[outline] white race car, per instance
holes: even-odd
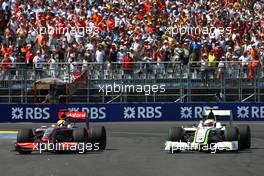
[[[237,151],[250,148],[251,144],[251,134],[249,125],[241,125],[233,126],[232,121],[233,121],[232,110],[218,110],[210,109],[203,112],[203,119],[196,127],[195,125],[188,127],[173,127],[169,129],[168,139],[165,144],[165,150],[173,153],[183,151],[207,151],[213,153],[221,151]],[[221,120],[221,118],[229,118],[229,125],[223,124],[216,120]]]

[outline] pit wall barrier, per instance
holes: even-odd
[[[59,109],[68,109],[69,111],[82,112],[88,112],[88,117],[91,122],[114,122],[137,121],[197,121],[201,119],[203,110],[209,107],[212,108],[216,108],[224,110],[232,110],[234,121],[264,121],[264,103],[147,103],[129,103],[127,104],[69,104],[65,105],[61,104],[0,104],[0,122],[34,122],[38,123],[47,122],[56,122],[58,118],[57,116]]]

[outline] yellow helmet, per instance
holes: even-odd
[[[59,120],[57,123],[58,128],[59,127],[61,127],[65,124],[65,120]]]

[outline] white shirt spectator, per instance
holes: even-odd
[[[118,62],[122,62],[122,61],[125,56],[125,52],[121,50],[121,52],[120,50],[117,54],[117,58]]]
[[[136,42],[135,41],[132,45],[132,48],[134,52],[138,52],[139,51],[141,46],[140,43]]]
[[[105,54],[103,50],[97,50],[96,53],[96,62],[99,63],[103,63],[104,62],[104,58]]]
[[[35,42],[36,40],[36,35],[37,35],[35,30],[31,30],[33,31],[29,31],[28,36],[28,40],[29,38],[30,42]]]
[[[18,25],[16,21],[12,21],[11,19],[10,24],[11,28],[14,33],[16,33],[17,29],[18,29]]]
[[[115,27],[119,27],[121,22],[120,18],[116,16],[115,19]]]
[[[10,58],[12,65],[11,63],[10,68],[16,68],[16,57],[12,56],[8,57]]]
[[[33,62],[36,69],[42,69],[43,68],[43,64],[40,64],[46,61],[40,56],[42,55],[37,54],[39,55],[37,55],[33,58]]]
[[[57,67],[56,63],[55,65],[56,61],[53,57],[49,60],[49,68],[52,70],[56,69]]]
[[[200,70],[203,71],[207,70],[208,66],[208,61],[206,59],[202,59],[201,62]]]
[[[86,49],[89,50],[94,51],[94,45],[90,43],[89,42],[86,46]]]
[[[243,54],[239,59],[240,62],[241,60],[242,66],[245,66],[249,64],[247,63],[251,61],[251,57],[247,56],[245,57]]]
[[[8,2],[3,2],[2,5],[2,9],[5,10],[5,9],[10,7],[10,3]]]
[[[72,37],[71,31],[70,33],[68,29],[66,33],[65,32],[65,36],[66,38],[68,43],[71,44],[74,40],[73,35]]]

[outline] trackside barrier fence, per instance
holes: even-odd
[[[209,107],[217,108],[223,110],[232,110],[234,121],[264,121],[264,103],[146,103],[124,103],[122,104],[118,103],[116,104],[69,104],[65,105],[61,104],[0,104],[0,122],[34,122],[38,123],[47,122],[56,122],[58,118],[57,114],[60,109],[68,109],[69,111],[84,112],[88,112],[88,117],[91,122],[115,122],[138,121],[197,121],[201,119],[203,110]]]

